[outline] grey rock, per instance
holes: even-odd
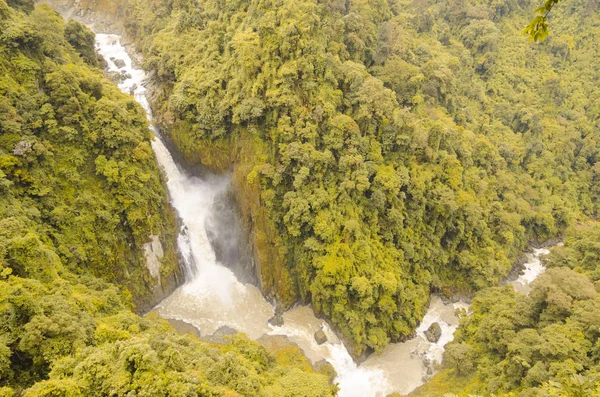
[[[320,345],[326,342],[327,342],[327,337],[323,330],[321,329],[317,331],[316,331],[314,335],[314,337],[317,343]]]
[[[122,74],[114,71],[110,71],[107,73],[107,77],[112,81],[117,84],[121,83],[125,78]]]
[[[436,322],[434,322],[425,333],[426,339],[432,343],[437,343],[441,336],[442,332],[440,325]]]
[[[290,347],[295,347],[299,349],[299,346],[295,343],[289,340],[288,336],[284,335],[272,335],[264,334],[256,341],[260,343],[264,346],[269,350],[274,352],[283,349]]]
[[[268,320],[268,323],[274,326],[280,327],[280,326],[284,325],[284,320],[282,315],[280,314],[276,314]]]
[[[214,337],[222,337],[235,334],[239,332],[238,331],[228,326],[223,326],[219,328],[211,335]]]
[[[126,66],[125,61],[121,59],[112,59],[115,65],[120,69]]]
[[[201,339],[207,342],[219,344],[228,344],[227,336],[236,334],[238,331],[228,326],[223,326],[218,329],[210,336],[201,337]]]
[[[167,320],[176,331],[181,334],[190,334],[195,336],[200,339],[201,335],[200,330],[196,327],[191,324],[185,322],[185,321],[174,319],[167,319]]]

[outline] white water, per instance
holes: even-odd
[[[544,247],[539,249],[534,249],[532,253],[527,253],[528,260],[525,264],[525,268],[522,274],[515,280],[509,284],[512,284],[517,291],[527,294],[530,292],[530,284],[541,274],[545,271],[545,269],[540,258],[541,255],[547,255],[550,251]]]
[[[382,354],[370,356],[361,366],[357,366],[344,346],[324,321],[316,319],[310,307],[301,306],[284,313],[285,324],[281,327],[269,326],[267,321],[274,313],[274,309],[264,298],[259,290],[252,285],[240,283],[231,271],[217,262],[215,254],[207,236],[206,223],[211,214],[214,198],[228,188],[229,178],[201,179],[189,176],[176,164],[168,150],[158,136],[151,142],[159,165],[163,167],[168,178],[167,186],[172,204],[176,209],[183,225],[178,241],[178,245],[183,257],[187,282],[155,308],[163,317],[181,320],[198,328],[202,335],[209,335],[223,325],[227,325],[256,339],[266,333],[274,335],[285,335],[301,347],[309,359],[315,362],[321,359],[327,359],[337,371],[341,397],[380,397],[393,392],[408,393],[424,383],[427,370],[422,359],[426,358],[433,362],[441,362],[445,344],[451,341],[458,324],[456,309],[468,309],[467,305],[463,303],[445,305],[438,297],[433,297],[428,311],[417,331],[417,337],[404,343],[390,344]],[[151,115],[144,85],[145,73],[140,69],[134,67],[126,50],[120,43],[120,37],[116,35],[96,34],[98,52],[107,60],[109,72],[126,72],[127,76],[118,87],[126,93],[131,93],[146,111],[150,121]],[[526,267],[526,273],[518,280],[524,287],[544,270],[538,258],[545,250],[537,250]],[[430,343],[423,334],[433,322],[438,322],[442,329],[442,336],[437,343]],[[318,346],[313,335],[321,327],[328,337],[328,342]],[[125,66],[119,69],[113,60],[124,60]]]

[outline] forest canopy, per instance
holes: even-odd
[[[591,396],[599,392],[599,229],[596,223],[600,202],[600,101],[597,72],[599,23],[598,0],[546,1],[526,33],[543,43],[530,43],[521,33],[538,1],[286,0],[114,0],[97,2],[117,9],[151,76],[154,113],[186,158],[225,171],[232,161],[241,205],[249,208],[255,246],[261,265],[265,292],[285,308],[297,302],[311,303],[316,313],[330,320],[356,355],[412,336],[432,292],[474,294],[471,316],[463,316],[455,341],[448,346],[442,372],[418,393],[432,396],[447,393],[517,396]],[[91,30],[74,21],[65,22],[52,8],[25,0],[0,0],[0,353],[0,396],[187,395],[335,395],[327,375],[316,373],[297,349],[273,352],[239,334],[219,346],[177,334],[161,319],[137,316],[132,310],[148,303],[154,280],[146,273],[142,248],[152,235],[160,235],[168,254],[161,265],[164,276],[176,274],[175,221],[150,145],[151,137],[143,109],[102,76]],[[549,270],[535,282],[529,295],[518,294],[509,286],[497,287],[529,242],[563,235],[565,244],[545,259]],[[547,14],[552,9],[552,34],[547,34]],[[217,156],[229,151],[226,162]]]
[[[209,344],[189,335],[177,335],[167,322],[152,316],[143,318],[133,313],[134,303],[147,304],[155,281],[147,274],[141,247],[154,235],[165,236],[166,252],[160,267],[165,277],[175,271],[177,260],[174,247],[168,245],[174,229],[173,215],[168,207],[164,182],[150,146],[151,137],[143,109],[102,75],[94,46],[94,33],[75,21],[66,22],[45,3],[34,8],[31,2],[0,0],[0,397],[32,397],[123,396],[228,396],[251,395],[284,396],[286,392],[314,397],[329,396],[335,392],[326,375],[316,373],[297,347],[274,353],[241,335],[229,337],[222,345]]]
[[[445,370],[417,393],[417,396],[442,396],[449,392],[464,394],[523,396],[594,396],[600,394],[600,227],[597,222],[567,230],[564,246],[555,247],[544,260],[549,269],[534,282],[529,296],[516,293],[510,285],[488,289],[477,294],[470,308],[470,315],[463,317],[453,342],[447,346],[444,358]]]
[[[259,209],[252,213],[258,250],[276,251],[262,267],[268,294],[274,294],[284,307],[299,301],[312,303],[316,312],[330,319],[358,353],[409,337],[422,317],[431,291],[468,293],[498,284],[529,241],[555,237],[568,227],[598,214],[599,191],[598,75],[595,70],[598,9],[596,0],[569,1],[555,6],[554,35],[541,44],[528,43],[521,32],[537,2],[497,1],[342,1],[132,0],[125,2],[126,30],[144,56],[144,66],[154,74],[157,117],[168,126],[173,139],[188,159],[212,165],[211,148],[243,141],[242,155],[232,154],[237,172],[245,172],[239,187],[248,197],[256,192]]]
[[[523,31],[523,33],[529,35],[530,40],[536,41],[544,41],[548,35],[548,21],[547,23],[548,16],[556,4],[560,3],[560,0],[546,0],[543,4],[535,10],[535,17],[531,20],[527,26]]]

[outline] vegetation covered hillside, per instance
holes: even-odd
[[[145,58],[144,66],[154,72],[157,113],[187,158],[220,169],[234,161],[234,178],[243,210],[247,212],[266,294],[275,294],[280,303],[287,306],[298,300],[312,303],[317,313],[328,317],[353,345],[355,353],[408,337],[422,317],[431,290],[471,291],[494,285],[506,275],[518,253],[533,239],[542,240],[557,235],[568,226],[598,213],[599,158],[597,45],[598,7],[596,0],[572,0],[554,7],[551,36],[542,44],[529,43],[521,33],[537,4],[531,1],[454,1],[214,0],[103,1],[106,11],[116,9]]]
[[[285,348],[273,355],[260,345],[241,336],[232,337],[224,345],[211,345],[190,336],[177,336],[166,322],[153,318],[141,318],[132,312],[134,302],[149,303],[155,281],[147,274],[141,248],[152,235],[161,235],[167,251],[161,265],[163,281],[178,271],[173,241],[174,221],[166,203],[166,194],[150,145],[150,134],[143,109],[102,76],[95,53],[93,32],[73,21],[67,23],[46,4],[34,8],[30,2],[0,0],[0,396],[58,397],[93,396],[229,396],[250,395],[283,396],[286,392],[309,396],[327,396],[333,392],[325,375],[316,374],[296,347]]]
[[[103,79],[95,50],[93,33],[75,21],[67,23],[47,6],[36,9],[29,2],[15,2],[18,13],[3,4],[0,35],[0,181],[2,188],[0,212],[0,258],[5,274],[49,282],[64,269],[76,274],[92,274],[127,287],[139,309],[145,309],[176,285],[179,272],[174,248],[176,228],[173,212],[168,207],[165,190],[150,145],[145,115],[132,99],[122,95],[116,86]],[[143,248],[152,235],[159,237],[167,254],[162,260],[160,280],[153,278],[146,268]]]
[[[594,223],[568,231],[564,247],[554,248],[547,260],[549,269],[534,282],[532,292],[527,296],[515,292],[511,285],[487,289],[476,296],[470,309],[472,314],[463,318],[453,343],[447,346],[444,359],[445,370],[417,392],[417,396],[442,396],[451,391],[462,396],[472,394],[528,397],[535,396],[579,397],[580,396],[600,396],[600,224]]]

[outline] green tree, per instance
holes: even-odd
[[[523,34],[529,35],[529,40],[538,41],[543,41],[547,38],[548,34],[548,23],[547,21],[549,13],[551,12],[554,6],[560,2],[560,0],[546,0],[542,6],[538,7],[535,11],[536,16],[531,20],[527,26],[523,31]]]

